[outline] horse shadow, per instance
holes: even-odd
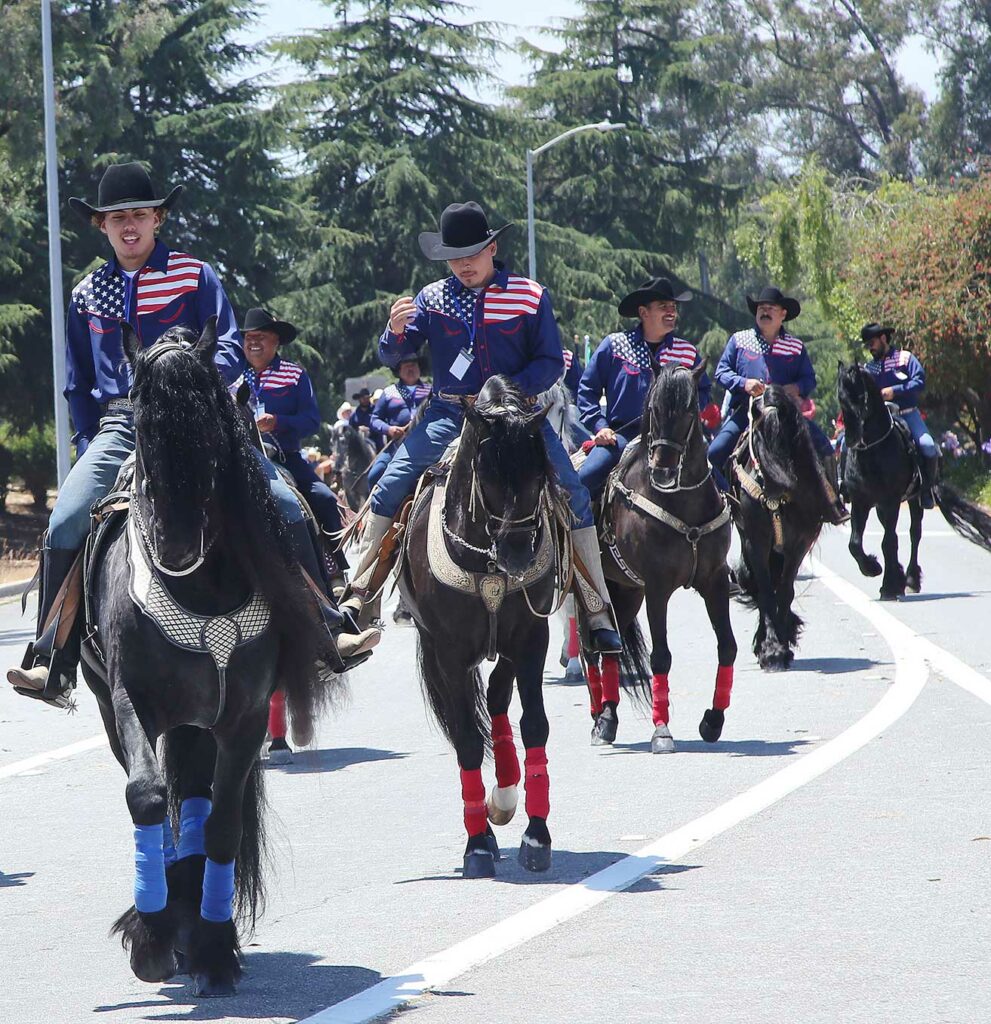
[[[303,749],[294,752],[292,762],[284,765],[266,765],[269,771],[279,771],[284,774],[307,774],[333,772],[358,764],[395,760],[407,758],[409,753],[371,748],[345,748]]]
[[[35,872],[30,871],[10,873],[6,873],[0,869],[0,888],[19,887],[26,885],[28,880],[34,876]]]
[[[187,978],[178,977],[159,988],[158,995],[171,1001],[162,1003],[161,998],[94,1006],[94,1012],[145,1011],[143,1019],[157,1021],[224,1021],[232,1018],[269,1020],[288,1017],[298,1020],[307,1018],[327,1007],[363,991],[382,980],[383,976],[374,970],[354,965],[330,965],[318,963],[322,958],[316,953],[254,952],[248,946],[245,959],[245,970],[236,995],[228,998],[200,998],[193,995]]]
[[[571,885],[584,883],[592,876],[615,863],[630,855],[613,851],[599,851],[577,852],[560,849],[553,849],[551,868],[546,872],[536,873],[527,871],[518,863],[515,847],[501,846],[501,857],[496,866],[496,876],[490,881],[513,885]],[[629,893],[660,891],[671,887],[663,884],[662,877],[696,869],[700,865],[665,864],[653,868],[635,883],[623,891]],[[429,881],[459,881],[463,878],[461,868],[455,868],[450,873],[430,875],[400,880],[393,884],[400,885]]]
[[[985,589],[984,591],[952,592],[933,593],[933,592],[915,594],[907,593],[899,597],[899,601],[908,604],[947,599],[970,598],[986,595],[991,592]]]
[[[691,753],[724,754],[733,757],[773,757],[799,754],[804,747],[811,745],[813,741],[800,739],[771,742],[760,740],[720,740],[713,744],[704,742],[700,739],[681,739],[675,734],[676,753]],[[634,743],[613,743],[609,749],[617,754],[650,753],[651,745],[649,741]]]
[[[839,674],[866,670],[876,666],[880,663],[868,658],[820,657],[821,658],[794,659],[789,670],[793,672],[799,671],[812,672],[820,674]]]
[[[18,627],[12,629],[0,630],[0,646],[25,643],[34,639],[35,633],[33,628]]]

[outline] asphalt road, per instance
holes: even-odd
[[[505,858],[494,881],[464,881],[459,875],[464,841],[456,761],[424,709],[415,672],[414,633],[391,626],[372,660],[352,675],[350,703],[323,723],[313,750],[298,753],[292,766],[268,769],[272,866],[267,910],[246,946],[248,971],[234,1000],[196,1000],[183,979],[155,986],[137,982],[107,928],[131,902],[132,852],[122,773],[98,738],[101,729],[93,699],[84,691],[72,718],[0,690],[0,1020],[28,1024],[59,1022],[361,1020],[362,1007],[341,1002],[366,991],[364,1007],[388,1006],[385,978],[438,971],[436,989],[397,1015],[424,1022],[623,1022],[965,1024],[991,1019],[988,952],[991,947],[991,803],[987,776],[991,753],[991,558],[929,515],[922,550],[924,592],[893,605],[877,603],[877,581],[859,578],[839,530],[824,536],[816,556],[838,579],[802,578],[798,608],[808,624],[792,672],[761,674],[749,649],[755,615],[737,606],[732,613],[740,647],[734,695],[722,741],[709,748],[696,733],[715,678],[715,646],[698,596],[681,592],[672,603],[672,730],[679,748],[673,756],[650,755],[648,715],[624,701],[618,741],[613,749],[591,748],[584,687],[564,684],[554,657],[545,672],[554,864],[547,875],[527,876],[514,860],[525,815],[499,831]],[[33,623],[12,601],[0,606],[0,663],[17,658]],[[596,873],[610,867],[638,881],[616,894]]]

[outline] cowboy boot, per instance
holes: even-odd
[[[939,478],[940,454],[928,456],[920,453],[919,463],[921,476],[921,487],[920,496],[923,509],[931,509],[935,508],[934,491]]]
[[[850,520],[850,513],[844,505],[839,493],[838,468],[838,459],[834,454],[817,460],[822,469],[820,476],[824,492],[831,508],[826,520],[833,525],[840,525]]]
[[[580,604],[585,611],[591,649],[596,652],[605,654],[620,653],[623,648],[622,641],[617,629],[601,565],[598,535],[595,526],[572,530],[572,539],[576,560],[581,562],[585,573],[576,566],[575,582]]]
[[[59,709],[67,709],[73,706],[72,691],[76,686],[76,674],[79,658],[79,627],[74,620],[75,609],[67,608],[67,595],[63,593],[59,606],[54,607],[78,555],[78,551],[48,548],[47,535],[40,553],[39,596],[36,640],[29,644],[20,666],[10,668],[7,672],[7,680],[19,694],[37,699]],[[71,622],[63,618],[63,611],[74,618]]]
[[[356,564],[350,586],[341,605],[341,610],[351,613],[359,624],[365,624],[378,616],[381,604],[379,590],[394,561],[394,551],[382,557],[380,549],[393,524],[393,517],[370,513],[366,520],[356,556]]]

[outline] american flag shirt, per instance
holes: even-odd
[[[439,391],[452,394],[477,394],[486,380],[497,373],[510,377],[527,395],[535,396],[551,387],[564,373],[562,347],[548,292],[541,284],[513,274],[496,260],[496,276],[480,294],[463,286],[453,275],[428,285],[415,297],[416,316],[401,336],[394,335],[387,327],[380,339],[379,354],[383,364],[394,368],[402,354],[428,344],[434,380],[435,402]],[[463,348],[472,352],[471,364],[460,381],[450,370]]]
[[[809,397],[816,387],[816,375],[806,348],[800,339],[783,331],[772,341],[767,341],[755,327],[731,334],[715,373],[715,380],[732,394],[731,411],[742,407],[746,400],[745,384],[747,379],[756,379],[776,385],[797,384],[801,398]]]
[[[653,379],[651,367],[652,360],[664,365],[674,363],[692,370],[701,364],[703,358],[693,344],[670,333],[655,344],[648,343],[643,335],[642,324],[634,328],[606,336],[591,357],[578,386],[578,408],[583,425],[594,434],[606,427],[620,429],[628,439],[640,432],[640,419]],[[703,408],[710,403],[711,383],[704,371],[699,378],[699,407]],[[601,399],[604,394],[606,401],[605,412],[601,408]]]
[[[218,349],[216,363],[228,383],[241,373],[245,365],[234,311],[211,265],[183,253],[170,250],[159,240],[145,265],[129,280],[113,257],[85,277],[72,291],[67,318],[66,385],[65,391],[76,432],[74,439],[80,455],[98,431],[102,405],[115,398],[127,397],[132,377],[122,349],[121,324],[125,320],[131,324],[144,347],[152,345],[169,327],[184,326],[199,334],[210,316],[217,316]]]
[[[923,366],[913,354],[903,349],[890,349],[882,359],[872,360],[865,364],[867,369],[875,378],[880,389],[893,388],[894,400],[902,410],[908,410],[916,406],[925,388],[926,377]]]
[[[409,423],[417,407],[431,395],[431,385],[419,379],[413,386],[407,386],[400,381],[387,386],[374,405],[370,424],[386,441],[390,440],[387,433],[390,426],[404,426]]]
[[[272,362],[259,373],[250,367],[230,386],[231,393],[235,395],[243,383],[247,383],[256,402],[263,404],[265,413],[275,415],[277,424],[273,433],[282,451],[286,453],[300,451],[302,439],[316,433],[320,425],[319,410],[311,380],[302,366],[276,355]]]

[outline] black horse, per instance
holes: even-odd
[[[399,584],[418,630],[420,668],[427,698],[459,761],[467,841],[464,857],[464,878],[494,876],[498,847],[487,817],[495,824],[506,824],[515,814],[520,769],[508,712],[515,677],[523,710],[520,726],[525,753],[525,801],[529,819],[520,850],[520,861],[526,870],[545,871],[551,863],[551,839],[547,824],[549,806],[546,746],[549,731],[541,687],[549,633],[547,620],[554,594],[556,554],[560,552],[568,501],[557,486],[541,434],[543,413],[534,413],[522,392],[506,377],[488,379],[474,406],[465,404],[465,425],[448,474],[423,491],[410,513]],[[480,767],[490,738],[495,760],[496,785],[487,801]],[[483,659],[496,660],[486,687],[478,669]]]
[[[334,471],[339,478],[348,506],[354,511],[359,511],[369,496],[368,472],[376,455],[374,445],[356,429],[346,424],[335,424],[332,434],[334,465]]]
[[[102,532],[91,537],[82,667],[87,683],[96,696],[113,753],[127,772],[126,800],[135,828],[135,905],[114,924],[140,980],[161,982],[185,964],[199,995],[231,994],[241,973],[236,921],[253,925],[262,898],[263,798],[258,757],[265,733],[270,696],[277,686],[285,691],[295,721],[305,735],[334,682],[316,670],[327,636],[295,566],[290,542],[241,417],[214,365],[215,321],[211,320],[199,339],[185,328],[170,329],[156,345],[144,350],[124,324],[124,348],[132,368],[136,455],[128,518],[109,518]],[[162,739],[164,770],[155,751]]]
[[[742,556],[736,571],[744,602],[758,607],[759,623],[753,641],[753,650],[763,670],[781,670],[790,667],[803,621],[792,609],[797,572],[830,514],[830,502],[824,487],[823,472],[806,423],[793,399],[778,385],[769,385],[759,408],[755,403],[753,421],[732,458],[730,483],[736,523],[741,540]]]
[[[837,391],[845,428],[844,489],[851,503],[851,535],[848,547],[864,576],[880,576],[883,570],[876,557],[865,553],[863,546],[863,533],[871,508],[875,509],[884,530],[882,545],[884,565],[880,594],[881,600],[896,600],[908,590],[917,593],[921,587],[922,570],[917,559],[922,531],[923,509],[913,440],[907,428],[889,409],[882,397],[876,379],[867,369],[856,363],[846,367],[840,362],[837,381]],[[910,515],[910,560],[906,571],[899,562],[897,527],[900,506],[903,500],[908,500]]]
[[[680,366],[653,367],[655,379],[646,401],[639,444],[629,447],[606,487],[600,524],[604,568],[626,654],[633,659],[634,678],[645,684],[647,673],[636,617],[645,595],[651,638],[650,671],[654,731],[650,747],[656,753],[673,752],[674,745],[669,728],[669,673],[672,657],[667,641],[667,606],[677,588],[694,588],[703,598],[717,642],[718,665],[713,706],[705,712],[699,727],[702,738],[711,743],[719,739],[730,700],[737,647],[730,619],[727,557],[732,529],[727,505],[711,476],[698,411],[698,382],[705,365],[693,371]],[[589,676],[593,719],[592,743],[611,743],[616,737],[620,658],[606,654],[599,669],[590,665]]]

